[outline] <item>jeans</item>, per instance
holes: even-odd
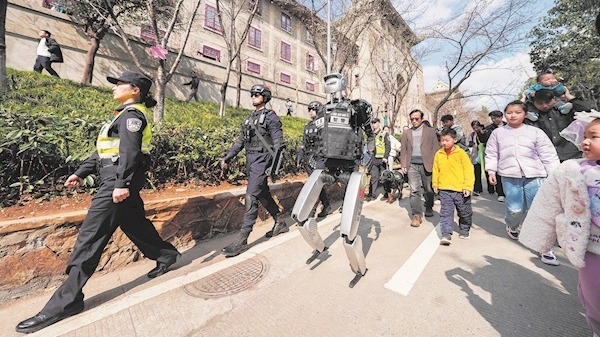
[[[505,222],[508,227],[515,229],[521,225],[533,200],[545,178],[523,178],[502,177],[503,188],[506,195],[505,204],[506,207]]]
[[[422,215],[423,211],[421,197],[421,189],[422,187],[425,194],[425,208],[430,210],[433,206],[433,201],[434,195],[432,187],[432,173],[426,171],[423,164],[410,164],[408,171],[409,184],[411,193],[410,196],[410,203],[412,215],[410,216],[418,215]]]
[[[459,217],[459,229],[462,234],[468,234],[471,227],[472,221],[472,216],[471,197],[464,197],[463,193],[449,190],[439,190],[439,198],[441,203],[440,218],[440,229],[442,234],[452,234],[453,230],[454,214],[454,210],[455,206]]]

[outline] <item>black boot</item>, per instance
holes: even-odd
[[[284,215],[283,213],[279,213],[275,218],[275,223],[273,227],[270,231],[267,232],[265,236],[269,238],[285,232],[289,231],[289,229],[284,219]]]
[[[318,213],[317,217],[320,218],[324,218],[329,214],[331,213],[331,206],[328,204],[324,205],[320,213]]]
[[[247,239],[250,233],[251,232],[240,232],[238,238],[230,244],[222,249],[222,253],[229,257],[238,255],[246,248],[247,244]]]

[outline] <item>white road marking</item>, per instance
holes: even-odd
[[[427,237],[400,268],[384,286],[387,289],[393,291],[402,295],[407,296],[428,263],[439,247],[439,226],[436,226]]]

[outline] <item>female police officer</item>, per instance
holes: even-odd
[[[164,274],[180,255],[174,246],[162,240],[151,222],[145,216],[144,205],[139,193],[145,182],[145,172],[149,166],[150,160],[149,156],[151,136],[151,130],[144,113],[157,102],[148,94],[152,81],[139,73],[125,72],[119,78],[107,77],[108,82],[115,84],[113,91],[113,98],[122,104],[114,112],[110,119],[101,129],[96,143],[97,151],[79,167],[77,171],[66,180],[65,186],[69,188],[79,187],[86,176],[95,171],[99,173],[101,179],[100,186],[86,217],[80,228],[76,243],[66,270],[68,277],[38,314],[19,323],[15,329],[19,332],[34,332],[82,311],[84,307],[84,296],[82,289],[97,267],[103,250],[118,226],[141,251],[147,257],[157,261],[157,266],[148,273],[148,277],[153,278]]]

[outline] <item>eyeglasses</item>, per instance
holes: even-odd
[[[252,93],[250,94],[252,98],[253,97],[261,96],[261,94],[259,93]]]
[[[417,121],[421,120],[421,118],[410,118],[410,121]]]

